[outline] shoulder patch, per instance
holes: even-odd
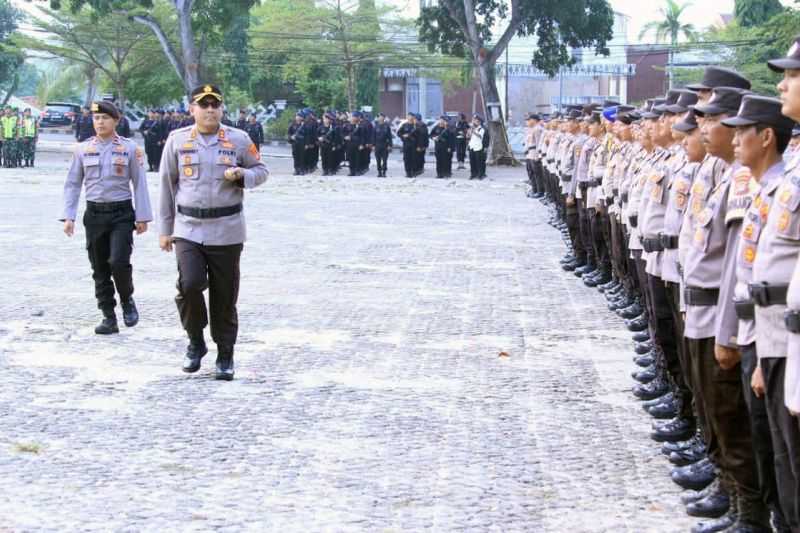
[[[258,160],[262,159],[261,158],[261,155],[254,143],[250,143],[250,145],[248,148],[248,152],[252,155]]]
[[[749,168],[743,167],[735,172],[731,179],[725,222],[727,224],[737,220],[743,219],[750,205],[757,194],[760,188],[757,181],[753,178]]]

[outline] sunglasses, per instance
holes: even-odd
[[[204,109],[210,107],[214,109],[217,109],[221,107],[222,104],[223,103],[217,100],[202,100],[198,102],[197,101],[197,105]]]

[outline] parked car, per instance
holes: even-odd
[[[58,102],[48,102],[44,110],[41,115],[41,126],[45,127],[50,126],[71,126],[76,116],[79,116],[81,112],[81,107],[79,104]]]

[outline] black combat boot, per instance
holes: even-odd
[[[134,301],[131,296],[127,301],[122,301],[121,305],[123,313],[123,320],[126,327],[132,327],[138,324],[139,318],[139,314]]]
[[[100,324],[95,329],[95,333],[101,335],[105,335],[119,333],[116,315],[114,309],[112,308],[107,310],[103,310],[104,317]]]
[[[201,366],[201,362],[202,358],[208,351],[202,332],[199,335],[189,335],[190,341],[188,345],[182,366],[182,370],[187,373],[193,373],[199,370]]]
[[[218,354],[216,362],[216,368],[215,379],[220,380],[230,381],[234,379],[234,365],[233,356],[234,350],[232,345],[227,346],[225,345],[218,345]]]

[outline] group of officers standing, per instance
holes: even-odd
[[[436,164],[436,178],[443,179],[452,177],[452,163],[454,154],[459,168],[463,170],[468,149],[470,156],[470,179],[482,179],[486,177],[486,153],[489,141],[489,134],[480,115],[475,115],[471,124],[463,113],[455,123],[446,115],[440,116],[433,128],[429,129],[419,113],[410,112],[394,133],[391,124],[383,113],[378,114],[374,121],[368,113],[356,111],[350,113],[331,111],[323,113],[321,123],[314,112],[308,108],[297,112],[296,116],[287,133],[287,139],[291,146],[295,175],[303,175],[315,172],[321,163],[323,176],[333,176],[346,165],[350,176],[360,176],[369,172],[374,152],[378,177],[387,177],[388,159],[396,135],[401,142],[405,177],[412,178],[424,173],[426,153],[433,142]]]
[[[532,195],[553,206],[552,225],[561,229],[570,250],[560,264],[606,295],[609,308],[623,317],[634,334],[638,383],[632,392],[655,419],[651,436],[674,465],[670,478],[688,491],[681,497],[690,515],[708,519],[697,524],[692,531],[800,532],[800,331],[800,143],[795,123],[800,120],[800,36],[785,58],[768,62],[769,67],[785,76],[778,86],[780,100],[752,93],[750,82],[737,72],[720,67],[707,67],[702,80],[635,108],[609,101],[601,106],[575,107],[546,121],[535,115],[529,116],[526,147]]]
[[[24,109],[22,113],[10,106],[6,106],[0,117],[0,164],[5,168],[34,167],[36,147],[39,133],[39,122],[32,114],[30,108]]]

